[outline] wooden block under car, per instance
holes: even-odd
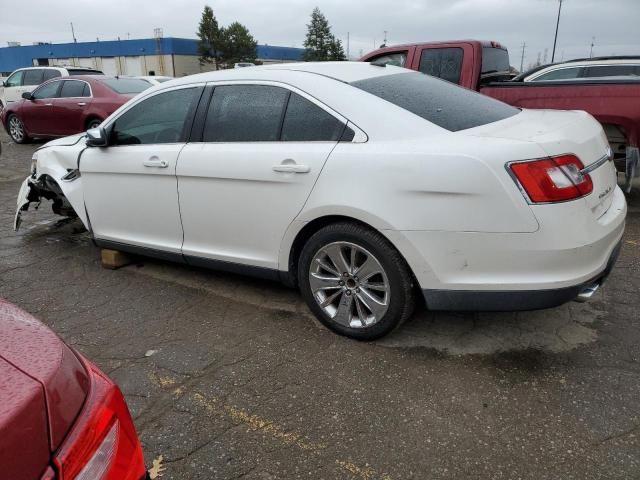
[[[117,269],[130,264],[133,263],[133,258],[127,254],[123,252],[117,250],[105,249],[101,249],[101,255],[102,267],[110,269]]]

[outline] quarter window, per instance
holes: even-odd
[[[536,77],[533,81],[550,81],[555,80],[574,79],[579,77],[580,68],[565,68],[552,71]]]
[[[28,85],[40,85],[43,81],[43,69],[32,69],[28,70],[24,70],[23,85],[27,86]]]
[[[200,91],[200,87],[191,87],[158,94],[142,101],[128,110],[115,120],[111,133],[111,144],[116,145],[152,144],[175,143],[183,141],[185,123]]]
[[[89,90],[86,83],[81,81],[73,80],[65,80],[60,92],[60,97],[64,98],[87,97],[89,96]]]
[[[338,141],[340,138],[344,129],[344,124],[327,112],[303,97],[294,93],[291,93],[283,123],[281,141]]]
[[[420,60],[419,70],[423,73],[446,80],[459,85],[460,80],[463,55],[463,48],[431,48],[423,49]]]
[[[59,81],[54,81],[42,86],[36,90],[33,94],[33,99],[42,99],[53,98],[57,97],[57,94],[60,83]]]
[[[261,85],[229,85],[215,87],[204,126],[203,142],[258,142],[277,141],[280,136],[280,127],[287,97],[289,92],[283,88]]]

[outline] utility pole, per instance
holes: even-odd
[[[522,50],[521,57],[521,61],[520,72],[524,71],[523,70],[523,64],[525,52],[526,46],[526,42],[523,42],[522,47],[521,45]]]
[[[386,47],[387,41],[387,37],[388,31],[386,30],[384,30],[384,35],[383,46]]]
[[[559,7],[558,11],[556,27],[555,32],[553,48],[552,55],[551,63],[554,63],[556,47],[558,31],[561,12],[561,9],[563,0],[559,0]]]
[[[347,32],[347,61],[350,61],[350,32]]]
[[[593,50],[595,43],[595,37],[596,36],[592,37],[592,41],[590,47],[590,53],[589,58],[592,58],[593,56]]]
[[[74,43],[77,43],[77,40],[75,36],[73,23],[71,21],[70,23],[72,34],[73,39]]]

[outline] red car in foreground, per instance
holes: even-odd
[[[146,476],[142,450],[129,412],[119,388],[93,364],[66,345],[47,327],[30,315],[0,298],[0,478],[15,480],[140,480]]]
[[[24,143],[33,137],[46,138],[62,137],[82,132],[95,127],[118,108],[139,93],[152,86],[142,79],[115,77],[82,75],[57,78],[44,83],[31,92],[25,92],[21,101],[11,103],[2,111],[0,118],[7,131],[15,143]]]

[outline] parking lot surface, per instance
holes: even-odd
[[[37,145],[14,145],[2,131],[0,165],[0,295],[35,315],[107,372],[122,388],[136,422],[149,467],[162,456],[163,479],[438,479],[463,478],[486,479],[615,479],[640,478],[640,193],[636,187],[629,199],[629,216],[620,259],[605,287],[587,304],[572,303],[550,310],[523,313],[469,314],[419,312],[399,330],[379,342],[360,343],[341,338],[318,324],[295,291],[274,283],[140,258],[136,264],[114,271],[101,268],[99,252],[79,222],[54,217],[47,202],[25,214],[21,232],[12,232],[16,193],[29,168],[31,156]]]

